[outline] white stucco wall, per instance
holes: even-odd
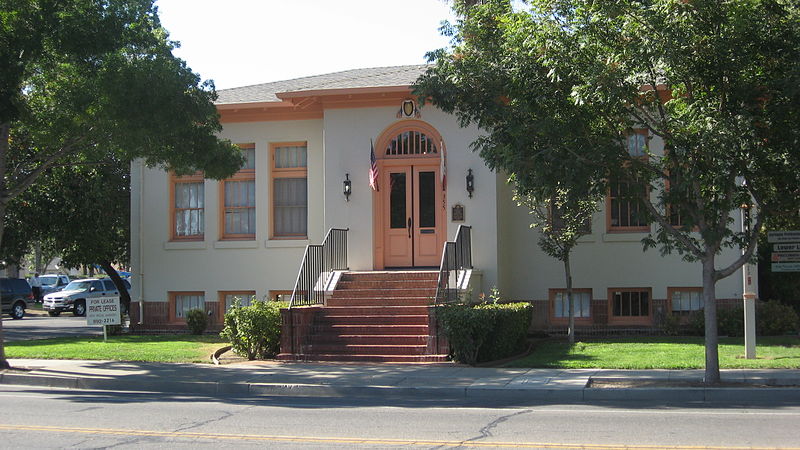
[[[238,123],[225,125],[222,136],[236,143],[256,143],[256,239],[251,241],[220,241],[220,209],[219,182],[205,179],[205,240],[197,242],[170,242],[169,191],[169,177],[166,172],[156,169],[145,169],[143,174],[139,176],[138,164],[134,163],[133,182],[132,247],[134,274],[133,298],[138,300],[140,291],[145,301],[167,301],[169,291],[204,291],[206,301],[217,301],[218,291],[235,290],[254,290],[259,298],[268,295],[270,290],[292,290],[305,246],[310,242],[321,242],[325,231],[323,223],[323,145],[322,120]],[[269,240],[269,143],[306,141],[308,146],[308,240]],[[141,229],[139,233],[138,192],[142,192],[143,209]]]
[[[653,248],[643,251],[642,240],[648,233],[608,233],[606,227],[606,210],[604,201],[592,221],[592,234],[583,238],[570,257],[574,288],[592,288],[592,298],[596,300],[608,299],[608,288],[652,288],[653,299],[667,299],[667,287],[702,287],[701,263],[684,262],[678,253],[662,256],[658,248]],[[501,289],[506,296],[514,299],[541,300],[548,299],[548,288],[566,288],[563,263],[545,254],[538,246],[539,232],[529,227],[531,217],[527,208],[519,207],[511,200],[512,190],[502,177],[498,177],[498,197],[500,225]],[[740,270],[717,283],[717,298],[741,298],[743,289],[742,272]],[[737,249],[725,249],[717,258],[717,268],[725,267],[741,255]],[[656,154],[663,154],[663,144],[657,137],[650,141],[650,150]],[[732,227],[740,230],[741,222],[736,215]],[[651,231],[657,231],[657,225],[651,224]],[[651,192],[654,200],[657,193]],[[757,291],[756,281],[753,289]]]

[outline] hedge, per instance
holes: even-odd
[[[250,306],[241,306],[238,299],[236,299],[224,318],[224,327],[219,336],[229,341],[235,353],[246,357],[250,360],[270,358],[276,356],[280,349],[281,318],[280,309],[288,306],[287,302],[253,300]]]
[[[531,307],[529,303],[516,303],[500,304],[490,303],[473,306],[463,305],[445,305],[437,308],[437,319],[442,331],[449,341],[451,357],[456,361],[472,365],[478,363],[500,359],[514,355],[524,351],[526,344],[526,337],[531,318]]]

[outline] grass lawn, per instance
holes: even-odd
[[[9,342],[4,345],[7,358],[62,359],[110,360],[129,361],[178,362],[210,362],[210,354],[226,344],[218,335],[148,335],[144,336],[132,335],[108,336],[108,342],[104,343],[102,337],[70,337],[35,340],[20,342]]]
[[[702,337],[631,337],[580,342],[571,346],[564,340],[545,340],[536,343],[531,354],[523,358],[511,362],[505,367],[558,368],[656,369],[704,369],[704,342]],[[791,336],[782,337],[757,337],[756,350],[757,359],[753,360],[744,359],[744,338],[720,338],[719,354],[721,368],[800,368],[800,338]]]

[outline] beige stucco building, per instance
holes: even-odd
[[[514,204],[504,176],[491,172],[469,146],[481,133],[476,127],[461,128],[456,118],[429,105],[418,108],[408,87],[424,69],[423,65],[356,70],[219,91],[218,107],[224,128],[221,136],[243,147],[249,162],[233,179],[220,182],[198,176],[177,178],[134,161],[132,169],[132,243],[133,293],[135,319],[150,328],[182,326],[184,311],[191,307],[204,307],[217,322],[233,295],[273,298],[291,293],[306,244],[320,244],[330,228],[348,228],[348,265],[351,270],[366,271],[393,268],[438,267],[444,241],[453,239],[459,224],[472,226],[473,295],[497,287],[505,299],[534,301],[536,326],[544,329],[558,327],[565,318],[560,293],[565,283],[562,265],[539,250],[537,232],[530,229],[528,212]],[[592,220],[592,233],[573,251],[573,281],[579,292],[577,313],[580,327],[624,326],[651,327],[667,310],[684,311],[700,308],[701,265],[683,262],[678,255],[662,257],[657,250],[643,251],[641,241],[655,225],[636,224],[628,205],[609,198]],[[717,297],[733,301],[742,297],[742,273],[718,282]],[[375,150],[377,191],[370,186],[371,146]],[[650,151],[660,154],[664,147],[656,136],[647,141]],[[738,256],[736,250],[725,250],[718,260],[722,265]],[[465,178],[471,170],[475,188],[468,193]],[[351,182],[351,195],[344,195],[345,180]]]

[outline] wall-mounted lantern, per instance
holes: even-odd
[[[474,189],[474,177],[472,173],[472,169],[468,169],[468,173],[466,176],[466,189],[469,195],[469,198],[472,198]]]
[[[352,192],[352,183],[350,179],[349,181],[349,174],[350,173],[346,174],[346,178],[343,182],[343,193],[346,198],[347,201],[349,201],[349,198]]]

